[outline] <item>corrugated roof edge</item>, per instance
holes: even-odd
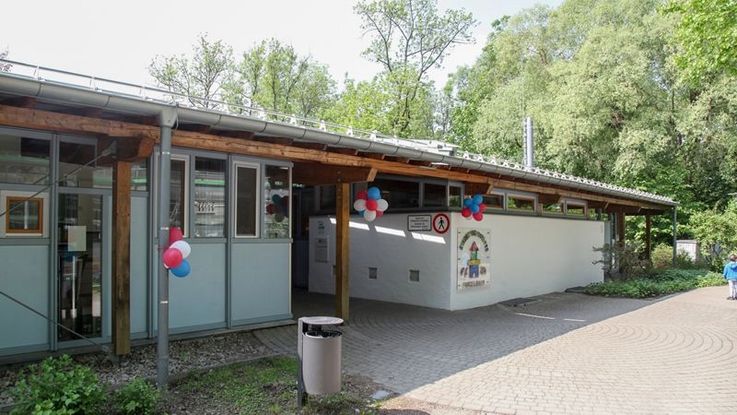
[[[14,66],[32,70],[31,74],[0,72],[0,92],[48,99],[56,102],[81,104],[114,110],[155,115],[164,107],[176,107],[182,120],[218,128],[235,128],[260,133],[284,136],[302,141],[309,141],[431,162],[444,163],[448,165],[532,180],[537,182],[566,186],[588,191],[669,206],[678,205],[672,199],[640,190],[623,187],[535,167],[531,168],[510,161],[482,155],[463,152],[458,156],[449,155],[437,148],[436,141],[426,144],[424,139],[405,139],[383,136],[375,132],[360,131],[349,127],[273,112],[211,100],[206,102],[215,108],[197,108],[194,103],[205,100],[197,97],[190,97],[153,87],[122,82],[6,60],[0,60]],[[55,75],[56,80],[42,75]],[[225,108],[238,111],[225,111],[217,108]]]

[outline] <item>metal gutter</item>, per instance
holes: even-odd
[[[254,132],[260,134],[287,137],[297,141],[310,142],[346,148],[435,163],[445,163],[453,167],[458,167],[523,179],[633,200],[642,201],[667,206],[677,206],[676,202],[668,198],[634,189],[629,189],[536,168],[525,167],[518,164],[478,155],[451,156],[417,148],[420,144],[410,145],[412,140],[403,140],[371,134],[371,138],[363,138],[327,131],[320,121],[320,129],[298,123],[316,125],[316,121],[285,122],[290,118],[283,114],[269,113],[261,117],[234,114],[213,109],[204,109],[185,106],[186,102],[176,101],[181,95],[154,88],[97,78],[42,67],[46,71],[89,78],[91,86],[85,86],[12,73],[0,73],[0,92],[16,95],[34,97],[61,104],[71,103],[133,114],[156,116],[167,108],[175,108],[179,122],[205,125],[213,128]],[[122,92],[99,88],[97,81],[133,90],[138,89],[140,94]],[[16,65],[32,66],[20,62],[4,61]],[[387,143],[391,141],[405,141],[407,145]],[[346,127],[330,125],[350,131],[354,130]],[[279,121],[268,120],[269,115]]]

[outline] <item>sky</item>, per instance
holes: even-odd
[[[0,50],[8,49],[10,59],[43,66],[139,84],[152,84],[147,69],[155,55],[187,54],[199,33],[207,33],[211,40],[219,39],[232,46],[235,54],[239,55],[261,40],[273,37],[292,45],[301,54],[308,54],[321,63],[327,64],[332,75],[341,84],[346,75],[353,79],[367,80],[380,71],[380,67],[360,56],[370,40],[362,36],[359,19],[353,12],[353,0],[265,0],[261,1],[209,0],[205,1],[135,0],[118,1],[64,0],[8,1],[0,18]],[[501,16],[510,15],[538,3],[558,6],[563,0],[438,0],[439,10],[462,8],[472,12],[478,23],[474,30],[475,44],[455,46],[441,67],[432,71],[429,77],[439,85],[444,84],[448,74],[461,65],[472,64],[481,51],[493,21]]]

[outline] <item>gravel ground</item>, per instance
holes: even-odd
[[[274,354],[266,347],[250,332],[239,332],[187,340],[170,342],[170,373],[172,377],[177,377],[195,369],[205,369],[235,362],[248,360]],[[75,360],[94,369],[101,381],[113,387],[139,377],[156,378],[156,345],[152,344],[134,348],[129,355],[117,363],[110,362],[101,354],[89,354],[74,356]],[[28,364],[0,367],[0,407],[12,403],[9,393],[18,378],[21,371]]]

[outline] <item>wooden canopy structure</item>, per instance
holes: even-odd
[[[336,184],[336,314],[347,321],[349,317],[348,294],[349,247],[350,183],[372,182],[378,173],[415,177],[424,177],[464,182],[467,194],[487,193],[496,188],[536,193],[542,203],[555,203],[564,198],[585,200],[589,205],[615,217],[617,241],[624,242],[625,215],[644,215],[647,219],[647,250],[650,250],[651,215],[658,215],[675,208],[674,201],[639,192],[615,191],[610,188],[580,185],[572,180],[553,180],[542,174],[517,174],[507,173],[500,167],[496,173],[461,165],[430,161],[428,157],[404,157],[388,151],[375,151],[368,145],[356,149],[345,145],[305,140],[304,135],[292,134],[295,129],[288,126],[268,129],[259,127],[265,122],[253,122],[254,128],[222,128],[210,123],[212,112],[201,110],[202,122],[197,122],[190,108],[188,118],[181,117],[172,132],[171,146],[284,160],[294,162],[293,181],[307,185]],[[154,103],[140,98],[126,98],[131,111],[108,105],[112,98],[110,94],[92,90],[80,97],[78,88],[59,86],[53,99],[37,92],[23,94],[20,89],[7,87],[0,75],[0,125],[4,126],[94,136],[103,147],[114,146],[114,156],[110,160],[113,166],[113,342],[116,353],[125,355],[130,350],[129,333],[130,186],[131,162],[150,157],[159,141],[161,132],[157,110],[172,108],[172,104]],[[43,86],[43,80],[26,80],[29,84]]]

